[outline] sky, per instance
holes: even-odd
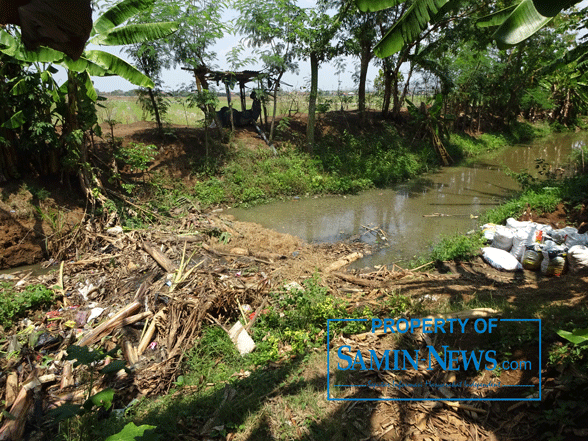
[[[352,90],[356,87],[353,80],[353,74],[356,70],[357,58],[347,57],[345,61],[346,69],[343,74],[337,74],[335,66],[331,63],[321,64],[319,74],[319,90]],[[286,73],[283,78],[283,88],[287,90],[304,88],[309,82],[310,76],[310,65],[308,61],[299,60],[299,73]],[[182,71],[179,65],[176,69],[166,70],[162,75],[164,89],[169,90],[175,90],[184,85],[189,85],[194,79],[192,72]],[[240,36],[228,35],[217,41],[211,49],[218,54],[216,63],[218,70],[228,70],[229,65],[226,59],[226,54],[240,42]],[[114,90],[126,91],[137,87],[119,77],[93,77],[95,86],[100,92],[110,92]],[[371,63],[368,72],[368,90],[372,84],[378,72],[378,67]],[[89,47],[89,49],[99,49],[114,53],[122,58],[127,59],[126,55],[121,53],[120,47]],[[299,0],[298,4],[302,7],[311,7],[315,5],[314,0]],[[224,19],[229,20],[235,17],[234,11],[227,11]],[[257,70],[262,65],[250,65],[243,68],[249,70]],[[588,6],[588,0],[584,0],[577,6],[581,8]]]

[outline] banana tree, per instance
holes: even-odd
[[[76,163],[81,185],[90,201],[94,202],[98,193],[91,190],[94,186],[101,187],[100,182],[89,168],[87,146],[84,133],[88,126],[81,126],[77,116],[80,108],[84,106],[86,100],[96,102],[97,94],[89,77],[94,76],[108,76],[117,75],[136,85],[149,88],[154,86],[152,80],[124,60],[110,53],[100,50],[85,50],[79,59],[74,60],[61,52],[45,47],[41,47],[35,51],[30,51],[25,48],[20,39],[4,30],[0,30],[0,51],[25,65],[33,63],[46,63],[60,65],[67,69],[69,79],[60,88],[62,98],[67,97],[63,121],[63,135],[68,153],[75,152]],[[95,21],[88,44],[103,46],[114,46],[134,44],[166,37],[177,30],[177,23],[171,22],[136,24],[125,24],[125,22],[153,4],[154,0],[124,0],[109,9]],[[15,113],[9,122],[13,128],[23,118],[21,114]],[[85,92],[83,98],[79,91]]]
[[[523,0],[516,5],[496,12],[483,18],[478,22],[479,26],[499,26],[492,36],[497,42],[499,48],[506,48],[517,44],[531,36],[547,24],[563,10],[570,8],[582,0]],[[459,9],[465,1],[461,0],[416,0],[374,48],[374,52],[378,57],[385,58],[401,50],[404,45],[412,42],[433,22],[437,21],[451,11]],[[405,2],[407,0],[355,0],[359,9],[364,12],[372,12],[396,6]]]

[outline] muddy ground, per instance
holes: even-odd
[[[57,270],[59,262],[51,261],[52,253],[69,244],[69,251],[63,255],[63,274],[54,271],[40,278],[48,287],[62,280],[63,288],[58,307],[81,305],[91,301],[116,312],[138,299],[158,316],[156,337],[160,350],[149,349],[135,362],[140,368],[132,378],[120,378],[130,399],[137,396],[166,393],[176,376],[182,352],[203,323],[219,321],[226,325],[234,316],[235,301],[258,308],[269,291],[292,281],[300,282],[318,272],[332,294],[350,300],[353,308],[377,307],[386,295],[399,294],[422,301],[432,307],[440,304],[465,302],[480,295],[503,300],[528,314],[530,304],[550,304],[564,308],[585,307],[588,294],[588,276],[568,274],[553,279],[533,272],[507,273],[495,270],[479,257],[468,263],[440,263],[426,271],[410,271],[396,266],[360,272],[345,272],[344,267],[329,270],[329,265],[355,253],[370,253],[369,246],[356,243],[308,244],[297,238],[265,229],[258,225],[239,222],[217,211],[200,212],[191,206],[181,207],[178,218],[141,232],[109,233],[105,225],[94,222],[80,225],[86,208],[82,199],[56,178],[43,182],[32,179],[0,187],[0,269],[42,262]],[[347,402],[335,413],[349,424],[349,439],[452,439],[537,439],[541,429],[536,423],[537,406],[509,402],[476,404],[474,409],[432,402],[401,403],[395,402]],[[152,167],[189,182],[196,178],[189,173],[189,158],[203,150],[200,134],[196,129],[176,127],[176,140],[160,141],[150,122],[115,127],[115,137],[164,146]],[[193,280],[178,283],[176,295],[169,292],[166,277],[171,271],[148,251],[150,243],[177,268],[186,249],[198,267]],[[571,212],[561,205],[554,213],[526,213],[523,219],[549,223],[557,229],[569,225],[585,228],[588,217],[586,206]],[[72,312],[63,314],[56,328],[40,318],[49,332],[66,332],[65,323],[79,318]],[[537,377],[508,374],[501,377],[503,384],[538,383]],[[543,396],[552,401],[556,390],[558,373],[544,370],[544,381],[552,386]],[[588,439],[585,426],[560,431],[561,439]],[[254,132],[245,130],[236,134],[242,145],[251,146],[261,143]],[[140,334],[121,336],[108,344],[129,342],[135,347],[142,343]],[[49,393],[54,401],[66,399],[55,384]],[[52,188],[50,196],[39,198],[41,183]],[[520,359],[534,359],[533,351],[521,349]],[[371,346],[384,348],[392,344],[380,338]],[[21,362],[1,366],[7,372],[17,368]],[[342,395],[347,398],[357,396],[358,390],[350,389]],[[385,397],[386,390],[374,390],[374,397]],[[385,381],[368,375],[363,380]],[[229,241],[221,240],[223,233],[228,233]],[[468,396],[466,390],[460,389],[458,395]],[[354,340],[351,344],[361,346],[362,340]],[[21,369],[21,380],[29,373]],[[479,377],[478,381],[490,381],[489,377]],[[252,436],[240,439],[265,439]]]

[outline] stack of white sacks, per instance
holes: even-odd
[[[491,245],[482,249],[484,259],[496,268],[511,271],[526,269],[536,271],[549,276],[560,276],[568,267],[571,272],[577,272],[588,269],[588,233],[579,234],[577,228],[567,227],[560,229],[554,229],[550,226],[533,222],[521,222],[509,217],[505,226],[493,224],[486,224],[481,227],[485,237]]]

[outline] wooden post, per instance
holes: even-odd
[[[242,80],[239,84],[240,88],[240,92],[241,106],[243,113],[246,109],[246,103],[245,88],[245,84]]]
[[[231,92],[228,83],[225,82],[225,88],[227,96],[227,100],[230,114],[229,113],[229,117],[230,115],[231,129],[233,133],[235,129],[232,104],[231,99]]]

